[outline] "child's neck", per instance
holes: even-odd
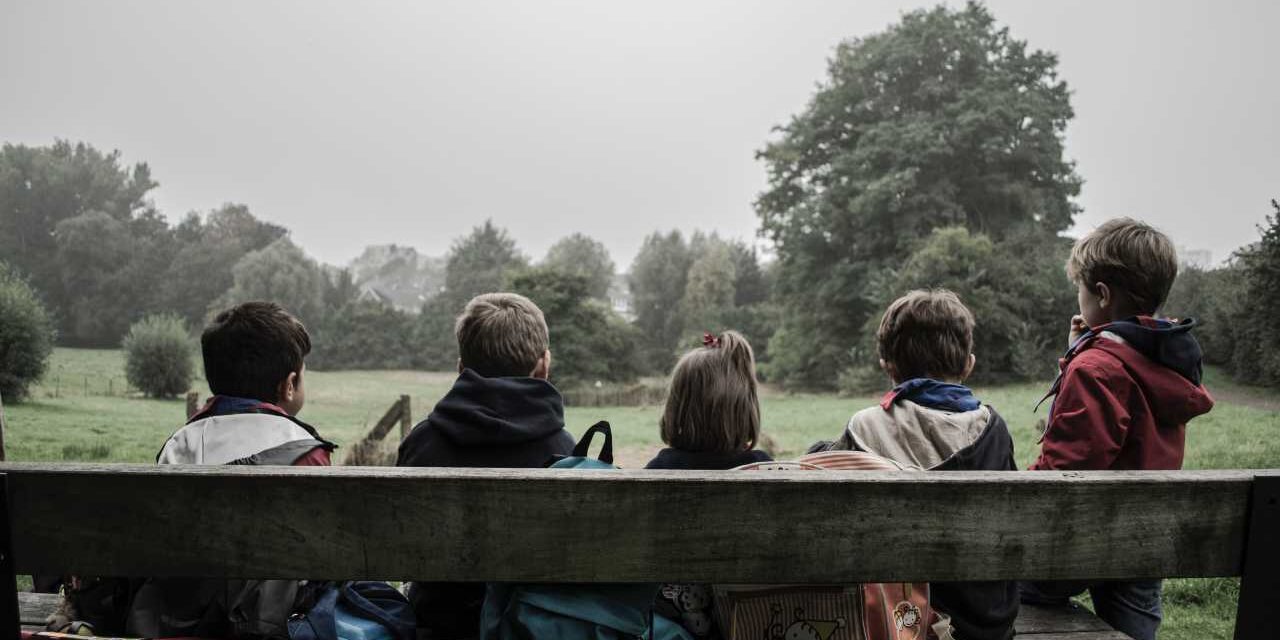
[[[964,385],[965,378],[941,377],[927,375],[921,377],[949,384]],[[893,379],[893,384],[895,387],[907,381],[908,380],[903,380]]]

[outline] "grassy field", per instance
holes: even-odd
[[[25,403],[4,407],[7,420],[6,445],[9,460],[150,462],[166,438],[184,422],[184,401],[145,399],[125,391],[122,354],[118,351],[57,349],[52,359],[50,372]],[[403,371],[349,372],[308,372],[305,378],[307,402],[301,416],[338,444],[354,443],[402,393],[411,395],[415,422],[423,418],[452,382],[452,374]],[[1280,468],[1280,411],[1274,392],[1238,386],[1211,369],[1205,383],[1220,399],[1215,410],[1190,425],[1185,468]],[[782,393],[766,389],[762,399],[765,429],[776,442],[781,456],[802,452],[814,440],[836,438],[850,414],[875,402],[876,398]],[[1236,580],[1171,580],[1166,583],[1166,622],[1161,637],[1183,639],[1229,637],[1234,621],[1237,586]],[[607,419],[613,424],[619,463],[625,467],[641,467],[661,446],[657,428],[659,407],[567,408],[566,423],[576,437],[597,420]],[[1038,432],[1035,425],[1045,414],[1031,411],[1047,384],[1029,384],[977,389],[980,398],[1000,411],[1013,431],[1018,465],[1026,467],[1036,456]],[[199,379],[194,387],[207,397],[208,390]]]

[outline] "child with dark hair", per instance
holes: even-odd
[[[312,349],[309,333],[299,320],[274,302],[248,302],[220,312],[200,336],[206,378],[213,395],[202,409],[189,419],[187,425],[171,436],[156,459],[163,464],[249,464],[328,465],[334,445],[322,439],[314,428],[295,417],[304,406],[304,359]]]
[[[220,312],[202,333],[201,344],[206,378],[214,397],[165,443],[156,460],[161,464],[329,465],[333,444],[321,438],[314,428],[295,417],[304,405],[304,361],[312,345],[303,323],[273,302],[248,302]],[[154,578],[146,580],[133,596],[125,626],[126,634],[137,637],[288,637],[287,620],[295,611],[300,583],[293,580],[205,580],[181,578]]]
[[[810,451],[831,450],[865,451],[890,460],[910,470],[1015,470],[1012,437],[1005,422],[993,408],[981,402],[964,383],[977,362],[973,352],[974,316],[953,292],[942,290],[915,290],[892,302],[883,315],[877,333],[879,364],[894,385],[878,405],[855,413],[836,442],[816,444]],[[1018,611],[1018,594],[1015,582],[931,583],[931,594],[935,608],[951,616],[957,639],[1004,640],[1013,636],[1013,623]]]

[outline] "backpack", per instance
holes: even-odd
[[[651,640],[693,640],[679,625],[653,612],[658,584],[520,584],[489,583],[486,588],[486,596],[482,607],[480,640],[504,640],[532,638],[558,638],[568,640],[634,640],[640,638]],[[601,421],[590,428],[572,451],[572,455],[555,459],[549,468],[614,470],[610,424]],[[597,459],[590,458],[587,451],[596,433],[604,435],[604,444]]]
[[[727,640],[761,639],[766,640],[948,640],[952,637],[949,618],[934,611],[930,606],[929,583],[865,583],[852,585],[816,586],[769,586],[719,585],[715,587],[715,604],[721,628]],[[833,451],[806,455],[793,462],[763,462],[740,466],[738,470],[902,470],[901,465],[869,453],[853,451]]]
[[[361,581],[348,581],[337,583],[322,583],[315,596],[315,603],[303,614],[295,615],[288,620],[289,639],[294,640],[416,640],[416,619],[407,598],[393,587],[383,582]]]

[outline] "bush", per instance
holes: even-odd
[[[1069,249],[1068,242],[1051,234],[1031,233],[1016,235],[995,243],[985,234],[975,234],[962,227],[937,228],[897,269],[884,272],[876,286],[877,311],[869,318],[853,351],[852,366],[841,374],[839,387],[845,391],[866,391],[862,386],[876,381],[877,364],[875,335],[883,309],[894,299],[915,288],[945,288],[955,292],[976,317],[974,353],[978,356],[974,379],[985,383],[1052,378],[1059,353],[1066,347],[1066,328],[1075,309],[1075,294],[1063,268]]]
[[[192,378],[192,344],[184,322],[177,315],[159,314],[149,316],[132,325],[123,342],[126,358],[126,374],[129,383],[151,397],[172,397],[189,389]]]
[[[54,333],[52,321],[34,290],[13,269],[0,262],[0,395],[4,400],[19,401],[27,395],[28,387],[43,375],[53,346]]]
[[[367,301],[351,301],[329,314],[316,332],[314,349],[308,359],[308,367],[320,370],[352,370],[413,369],[420,355],[411,338],[417,321],[413,316],[381,302]]]

